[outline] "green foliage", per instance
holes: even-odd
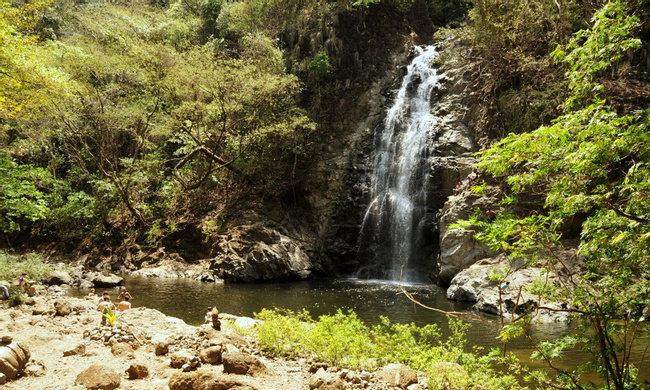
[[[284,57],[276,41],[257,26],[239,31],[236,40],[220,39],[216,21],[223,18],[224,8],[237,7],[218,0],[176,2],[167,10],[137,2],[128,6],[106,3],[74,7],[60,0],[47,10],[48,2],[34,2],[21,7],[9,7],[0,9],[0,38],[4,48],[0,56],[0,124],[3,130],[0,147],[17,162],[2,157],[1,181],[8,186],[0,219],[0,230],[55,237],[73,243],[128,239],[143,245],[160,245],[169,234],[183,228],[177,222],[191,204],[199,204],[205,196],[219,197],[218,192],[239,183],[282,191],[295,177],[293,170],[298,159],[309,151],[308,143],[316,127],[295,103],[301,88],[297,78],[286,73]],[[41,42],[29,34],[36,33],[34,24],[52,29],[54,35]],[[280,12],[285,6],[276,1],[258,1],[240,7],[270,7]],[[47,180],[47,171],[57,178]],[[269,19],[262,11],[260,20]]]
[[[583,276],[574,278],[570,286],[548,286],[540,283],[532,285],[529,290],[542,296],[567,302],[587,337],[568,336],[557,340],[538,343],[536,356],[552,364],[566,350],[580,346],[591,353],[592,361],[572,372],[556,368],[560,385],[579,388],[580,374],[595,366],[609,388],[622,389],[636,386],[635,371],[628,352],[637,341],[638,316],[650,297],[650,263],[647,255],[650,220],[650,171],[647,163],[650,159],[650,109],[623,114],[611,109],[602,97],[607,93],[599,79],[629,51],[639,46],[639,40],[632,36],[639,24],[636,17],[628,14],[623,3],[609,2],[594,15],[594,26],[576,33],[567,46],[556,49],[553,57],[568,64],[567,77],[571,94],[564,103],[565,113],[555,119],[550,126],[543,126],[531,133],[511,134],[481,154],[479,167],[507,181],[514,197],[527,192],[546,193],[545,208],[535,215],[524,217],[503,211],[492,224],[481,221],[476,213],[464,226],[472,225],[480,229],[477,238],[489,244],[491,248],[506,252],[513,259],[526,259],[526,264],[551,268],[556,262],[555,251],[562,247],[559,243],[563,226],[574,217],[584,218],[579,250],[589,271]],[[502,336],[507,340],[520,334],[529,337],[526,322],[521,320],[505,328]]]
[[[9,306],[11,307],[15,307],[23,304],[25,300],[26,299],[24,294],[16,293],[12,294],[11,294],[8,300],[9,302]]]
[[[610,67],[623,57],[628,50],[641,47],[641,40],[630,35],[641,25],[637,16],[627,14],[625,4],[620,1],[606,3],[601,10],[594,15],[593,24],[589,30],[579,30],[565,47],[558,46],[552,54],[555,61],[568,63],[569,67],[567,74],[572,95],[565,103],[567,108],[578,108],[594,100],[604,87],[595,82],[595,77]]]
[[[50,180],[50,176],[46,170],[28,165],[19,165],[10,157],[5,154],[0,154],[0,230],[6,233],[22,230],[28,228],[30,224],[46,217],[49,211],[45,195],[40,188]]]
[[[426,2],[429,16],[434,23],[438,26],[455,25],[462,21],[467,14],[470,6],[470,3],[460,0],[427,0]]]
[[[452,383],[457,389],[472,389],[476,386],[484,386],[490,389],[520,389],[513,377],[495,373],[488,358],[465,352],[465,335],[468,325],[458,321],[450,320],[451,337],[442,341],[440,329],[435,324],[419,327],[413,324],[393,324],[386,318],[381,318],[380,324],[369,327],[352,312],[344,313],[340,310],[333,315],[323,315],[315,322],[305,310],[297,313],[266,309],[255,316],[264,322],[258,324],[256,337],[258,344],[266,351],[273,354],[294,357],[314,357],[322,361],[342,367],[371,370],[390,363],[402,363],[426,373],[429,379],[429,385],[434,388],[445,383]],[[464,368],[448,365],[453,362]]]
[[[314,56],[312,60],[311,59],[307,65],[307,68],[316,78],[320,78],[328,74],[332,71],[332,67],[330,63],[329,57],[325,51],[318,51]]]
[[[15,255],[5,251],[0,251],[0,280],[13,281],[17,281],[22,272],[26,272],[28,278],[38,281],[47,279],[53,270],[53,269],[50,265],[46,263],[42,256],[37,254]]]
[[[381,2],[381,0],[357,0],[351,4],[355,7],[361,7],[359,6],[367,7],[373,4],[376,4]]]
[[[223,4],[223,0],[203,0],[200,7],[200,16],[203,21],[206,34],[211,35],[216,34],[216,23],[217,19],[220,15]]]
[[[306,345],[304,336],[308,334],[314,326],[309,314],[306,310],[299,312],[287,311],[283,313],[277,310],[264,309],[255,315],[257,319],[264,321],[257,328],[256,338],[259,346],[265,350],[275,355],[294,357],[307,353],[308,350]]]
[[[469,23],[454,34],[470,42],[481,61],[481,77],[474,90],[481,93],[491,117],[500,119],[490,124],[489,133],[494,138],[501,137],[510,132],[531,131],[558,115],[557,108],[567,96],[567,89],[561,73],[554,67],[549,54],[557,45],[565,42],[569,35],[583,25],[583,2],[572,0],[559,2],[551,0],[536,1],[518,0],[479,0],[473,2],[467,17]]]

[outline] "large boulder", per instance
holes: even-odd
[[[47,279],[47,284],[52,285],[73,285],[73,279],[68,272],[60,270],[56,270],[58,271],[53,271]]]
[[[59,316],[66,316],[72,313],[73,309],[73,308],[70,302],[66,300],[62,300],[58,299],[59,300],[55,300],[53,305],[55,310],[55,314]]]
[[[496,253],[488,249],[486,245],[478,241],[474,237],[475,231],[462,229],[463,230],[454,230],[445,232],[442,236],[441,241],[441,248],[439,266],[438,281],[443,285],[448,285],[451,281],[458,273],[480,260]]]
[[[4,375],[9,380],[14,379],[24,368],[30,358],[30,351],[26,346],[18,342],[13,342],[5,346],[0,346],[0,373]]]
[[[210,268],[218,277],[227,281],[238,282],[246,282],[270,280],[290,280],[311,278],[313,265],[308,255],[299,241],[279,232],[278,230],[257,223],[249,225],[243,225],[231,228],[227,235],[220,236],[213,248],[216,254]]]
[[[222,346],[216,345],[217,346],[212,346],[202,350],[199,354],[199,358],[200,358],[202,362],[209,364],[217,365],[222,363]]]
[[[90,280],[96,288],[97,287],[101,288],[108,287],[114,287],[122,285],[124,281],[122,277],[112,274],[105,275],[100,273],[95,273],[90,276]]]
[[[187,363],[191,360],[194,355],[190,350],[185,349],[174,352],[170,357],[170,363],[171,367],[176,368],[181,368]]]
[[[475,303],[474,308],[490,314],[512,316],[523,313],[540,304],[539,297],[528,292],[526,288],[536,281],[540,281],[551,285],[561,282],[556,273],[546,273],[543,268],[522,267],[523,262],[510,263],[503,254],[495,258],[483,259],[457,274],[453,279],[447,291],[447,298],[451,300],[471,302]],[[568,312],[562,309],[561,304],[548,302],[542,299],[541,304],[552,310],[541,310],[536,313],[536,319],[541,322],[562,322],[567,320]],[[502,287],[490,279],[490,275],[496,270],[504,270],[505,268],[511,270],[507,277],[501,283],[509,283]]]
[[[470,214],[476,209],[485,210],[494,206],[498,201],[498,192],[496,188],[489,187],[487,192],[481,195],[473,193],[470,189],[471,185],[475,185],[474,176],[462,181],[462,189],[461,193],[449,197],[441,210],[439,224],[441,237],[440,242],[440,251],[438,281],[441,285],[449,285],[454,277],[460,272],[480,260],[489,257],[495,257],[498,253],[491,250],[484,244],[473,238],[476,232],[472,229],[450,229],[450,225],[460,220],[469,218]]]
[[[495,283],[491,282],[489,277],[493,269],[499,264],[499,260],[492,258],[486,258],[479,261],[465,269],[457,273],[453,278],[447,292],[447,298],[456,301],[477,303],[482,293],[487,290],[495,287]]]
[[[334,372],[329,372],[322,368],[320,368],[310,379],[309,384],[309,388],[315,390],[340,390],[344,389],[344,381],[340,377],[338,373]]]
[[[74,383],[80,385],[92,390],[111,390],[120,387],[121,379],[120,374],[108,366],[96,364],[89,367],[80,373],[78,375]]]
[[[198,374],[195,372],[176,372],[171,376],[169,381],[168,386],[170,390],[194,390],[194,384],[198,377]]]

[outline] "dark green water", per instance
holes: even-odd
[[[442,314],[417,307],[404,296],[396,284],[363,280],[318,280],[283,283],[249,284],[219,284],[195,281],[190,279],[158,278],[135,278],[124,276],[127,289],[134,297],[131,301],[133,307],[143,306],[159,310],[167,315],[179,318],[192,325],[202,324],[207,307],[215,306],[223,313],[252,317],[264,308],[279,308],[297,311],[306,308],[315,319],[320,315],[333,314],[338,310],[352,310],[368,324],[378,324],[382,315],[394,322],[405,323],[415,323],[420,326],[436,322],[447,333],[447,318]],[[405,288],[425,305],[448,311],[471,311],[471,304],[447,301],[445,290],[435,285],[410,285]],[[489,348],[502,346],[497,339],[499,325],[473,323],[467,333],[468,345],[476,345]],[[536,331],[540,338],[554,338],[567,332],[566,324],[541,325]],[[509,348],[529,350],[528,345],[513,343]],[[120,288],[106,289],[115,301]],[[84,296],[87,290],[73,290],[71,295]],[[495,317],[485,316],[485,320],[496,321]]]
[[[297,311],[306,308],[314,318],[326,314],[334,314],[338,310],[352,310],[368,324],[377,324],[382,316],[387,316],[392,322],[413,323],[421,326],[432,323],[440,325],[444,335],[448,334],[446,317],[442,314],[417,307],[404,296],[397,285],[382,281],[352,280],[318,280],[284,283],[250,284],[219,284],[196,281],[189,279],[136,278],[125,276],[125,285],[134,297],[131,301],[133,307],[143,306],[159,310],[169,316],[180,318],[192,325],[202,324],[207,307],[216,306],[221,313],[252,317],[264,308],[279,308]],[[405,288],[425,305],[447,311],[471,311],[471,304],[447,301],[445,290],[433,285],[410,285]],[[472,323],[466,335],[468,348],[475,346],[483,347],[486,351],[495,347],[502,347],[497,337],[500,328],[498,324]],[[538,324],[534,330],[534,337],[539,340],[553,340],[572,330],[569,324]],[[508,345],[508,349],[527,362],[533,348],[524,340],[516,340]],[[580,352],[567,353],[560,366],[570,370],[585,360],[585,355]],[[640,371],[641,377],[650,379],[650,359],[645,357],[644,369]],[[120,288],[106,289],[115,301]],[[72,290],[70,295],[83,296],[88,290]],[[497,321],[496,317],[484,316],[486,321]],[[533,367],[545,367],[542,363],[532,362]],[[98,295],[105,290],[97,290]]]

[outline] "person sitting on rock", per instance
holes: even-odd
[[[40,295],[36,289],[36,285],[35,287],[36,282],[34,281],[30,281],[30,284],[27,290],[27,295],[30,297],[32,297]]]
[[[453,195],[455,195],[456,196],[461,194],[463,190],[462,189],[462,184],[459,180],[456,186],[453,190]]]
[[[97,297],[97,295],[94,288],[91,288],[87,296],[88,297]]]
[[[211,324],[212,322],[212,307],[208,307],[204,318],[206,324]]]
[[[211,313],[211,319],[213,328],[219,331],[221,330],[221,322],[218,317],[219,313],[219,312],[216,306],[212,308]]]
[[[117,308],[118,310],[123,311],[128,310],[131,308],[131,304],[129,301],[131,297],[127,294],[122,301],[118,303]]]

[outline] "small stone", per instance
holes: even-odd
[[[13,337],[9,335],[6,335],[2,336],[1,340],[0,340],[2,344],[8,344],[12,343],[13,339]]]
[[[118,388],[120,385],[121,380],[120,375],[111,368],[106,366],[96,364],[89,367],[78,375],[74,383],[84,386],[88,389],[112,390]]]
[[[162,341],[158,343],[157,343],[155,347],[155,355],[159,356],[167,354],[169,351],[169,344],[166,342]]]
[[[72,348],[67,350],[63,352],[63,357],[77,355],[82,355],[86,352],[86,348],[84,344],[80,344]]]
[[[125,357],[134,357],[134,351],[132,347],[128,344],[126,343],[115,343],[111,348],[111,352],[114,356]]]
[[[138,379],[140,379],[148,377],[149,373],[148,368],[145,366],[141,364],[132,364],[126,371],[126,373],[131,380]]]

